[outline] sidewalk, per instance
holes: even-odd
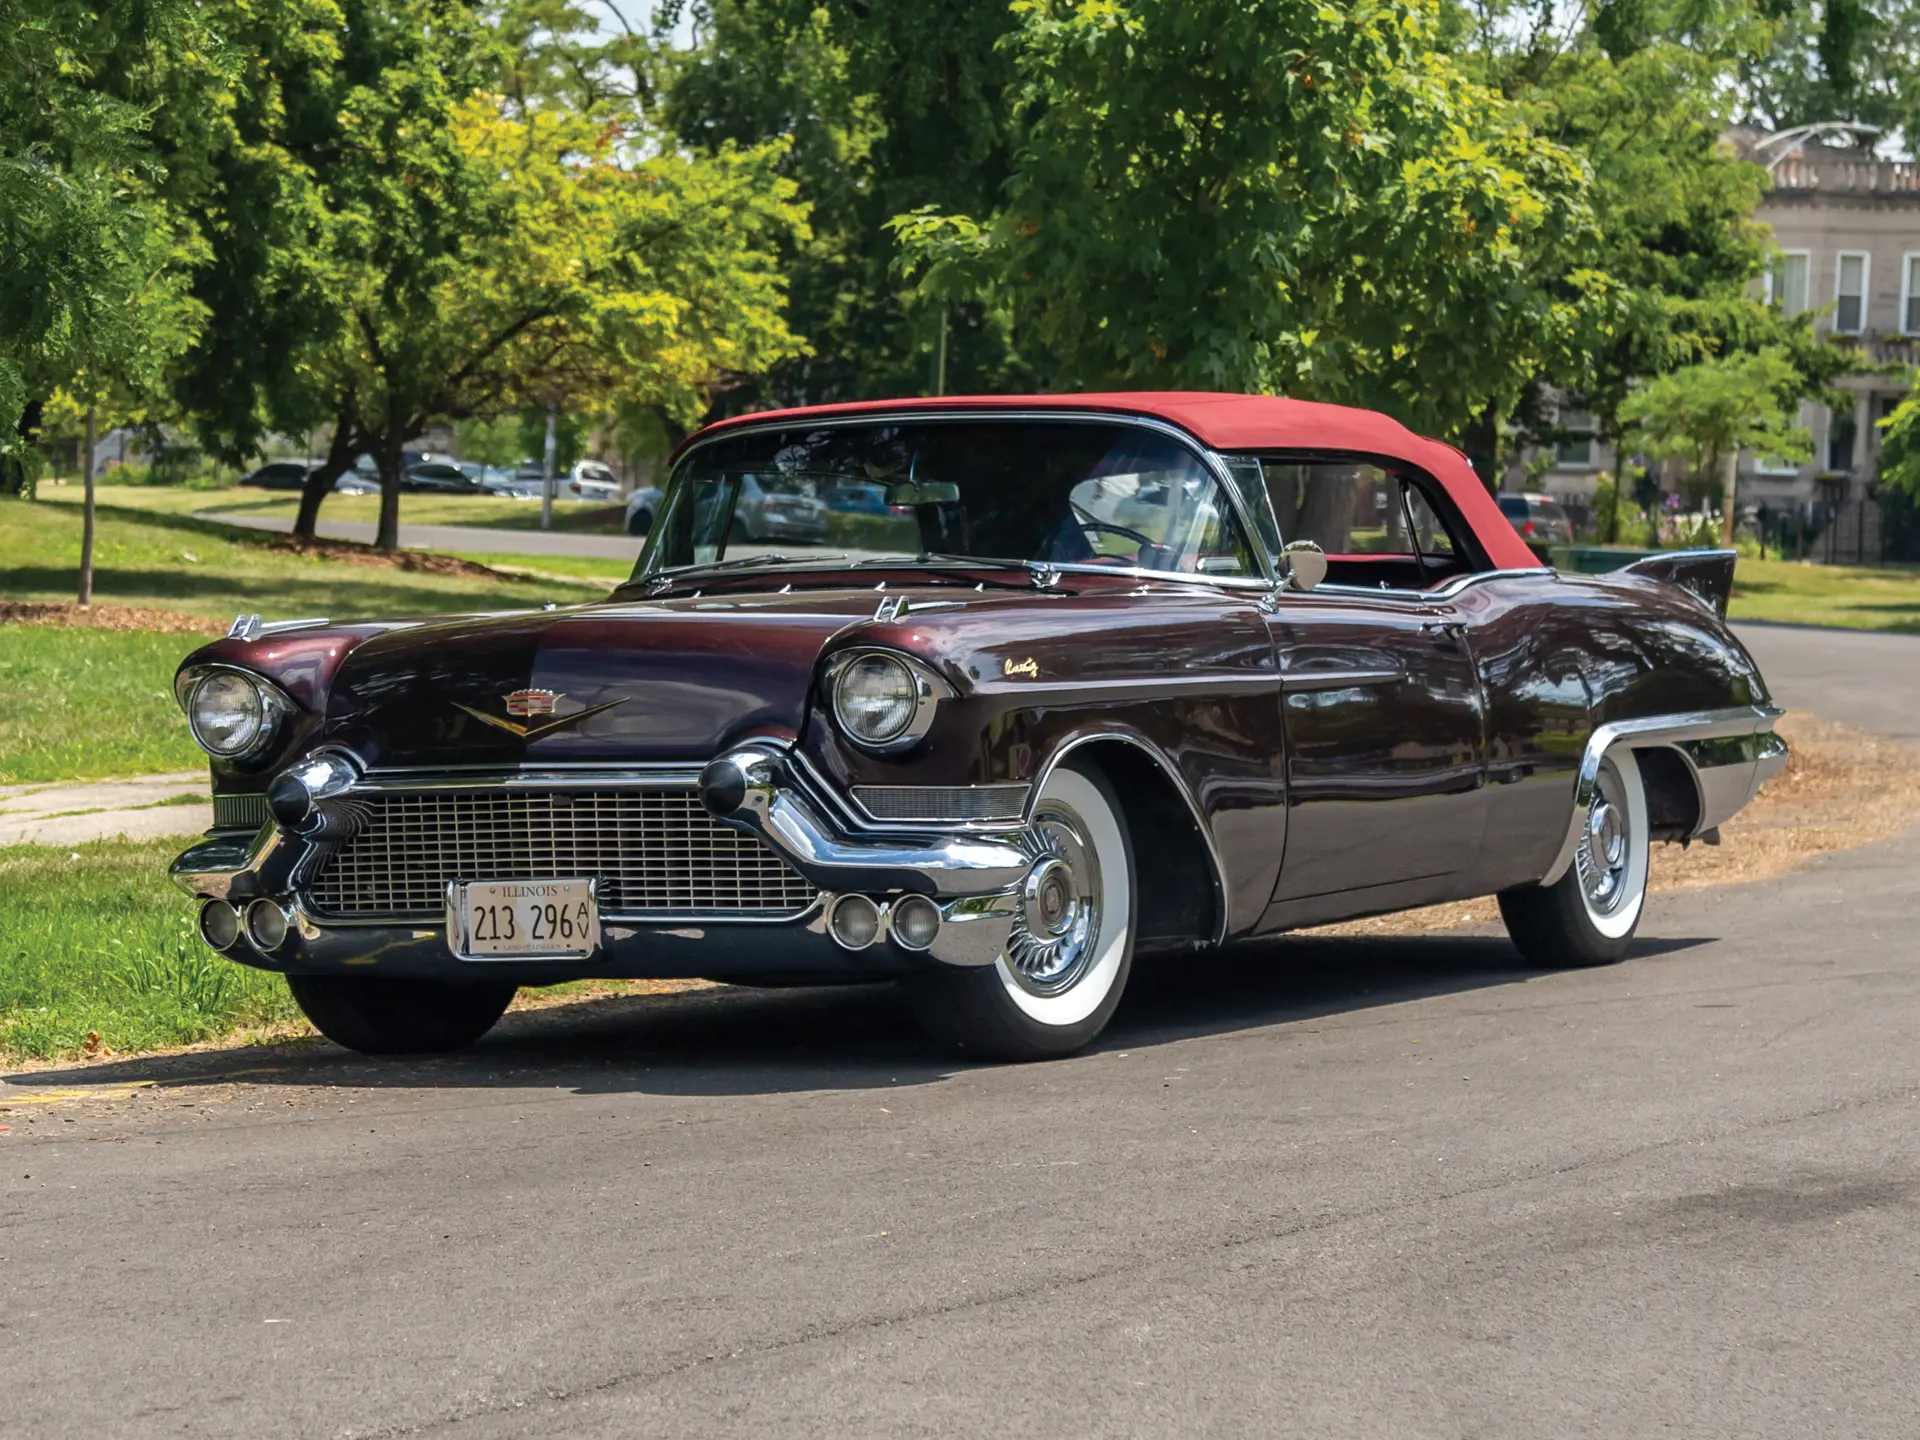
[[[147,839],[200,833],[211,825],[208,776],[204,770],[86,783],[65,782],[20,786],[0,786],[0,846],[28,843],[67,845],[108,838]]]

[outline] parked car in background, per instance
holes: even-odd
[[[474,462],[457,462],[458,467],[474,486],[489,494],[505,496],[516,496],[518,482],[514,471],[504,467],[484,465]]]
[[[1544,561],[1549,546],[1573,544],[1575,536],[1571,519],[1558,502],[1545,494],[1525,493],[1521,494],[1502,494],[1497,497],[1500,510],[1520,537]]]
[[[270,489],[297,491],[303,489],[309,474],[321,467],[322,462],[315,460],[269,462],[248,475],[240,483]],[[377,476],[368,476],[356,470],[348,470],[335,479],[333,492],[347,494],[378,493],[379,487]]]
[[[764,473],[743,476],[734,509],[740,537],[751,541],[786,540],[816,543],[826,540],[828,507],[812,490],[783,475]]]
[[[478,494],[479,488],[457,464],[444,461],[433,461],[412,465],[402,472],[401,483],[402,490],[427,493]]]
[[[243,478],[240,483],[268,489],[300,490],[304,485],[308,474],[320,465],[319,461],[309,459],[272,461],[259,467]]]
[[[824,495],[825,504],[830,511],[855,514],[884,515],[896,512],[887,504],[885,486],[871,484],[854,484],[834,487]]]
[[[1218,948],[1366,915],[1491,895],[1523,957],[1541,969],[1604,964],[1626,956],[1644,909],[1651,843],[1710,839],[1786,761],[1766,683],[1725,619],[1734,554],[1667,551],[1605,575],[1556,574],[1531,554],[1459,452],[1375,413],[1264,396],[1097,394],[869,404],[746,416],[712,425],[682,448],[632,577],[602,603],[391,623],[241,620],[182,664],[174,688],[211,766],[214,829],[173,863],[213,950],[278,974],[322,1034],[370,1053],[452,1050],[484,1034],[522,986],[616,977],[701,977],[756,984],[897,979],[925,1024],[975,1057],[1044,1058],[1085,1047],[1119,1006],[1136,951],[1180,954],[1196,986],[1225,975]],[[902,513],[872,524],[858,555],[796,540],[742,545],[742,535],[825,529],[825,493],[881,478]],[[1398,521],[1355,551],[1356,519],[1382,491]]]
[[[611,468],[600,462],[588,460],[578,461],[563,477],[557,477],[556,496],[562,498],[606,502],[617,502],[620,497],[620,484],[617,476]]]
[[[629,535],[643,536],[649,533],[663,503],[663,492],[654,486],[645,486],[633,491],[626,503],[624,528]]]

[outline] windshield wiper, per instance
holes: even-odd
[[[768,566],[806,565],[847,560],[844,553],[830,552],[796,558],[778,553],[703,563],[658,571],[646,577],[644,583],[651,586],[707,574]]]

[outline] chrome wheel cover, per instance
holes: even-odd
[[[1096,954],[1101,927],[1100,872],[1098,859],[1079,814],[1058,800],[1043,801],[1034,820],[1036,862],[1024,888],[1021,910],[1015,921],[1005,957],[1015,983],[1036,996],[1056,996],[1070,989],[1083,977]]]
[[[1609,760],[1599,771],[1574,858],[1583,898],[1594,914],[1607,915],[1618,909],[1629,895],[1628,876],[1635,838],[1631,833],[1631,815],[1620,774]]]

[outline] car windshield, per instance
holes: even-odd
[[[1255,578],[1261,570],[1225,497],[1201,457],[1174,438],[1138,425],[1093,420],[942,420],[756,430],[717,439],[693,450],[676,471],[663,515],[640,559],[636,574],[726,562],[805,563],[811,551],[823,563],[855,565],[902,560],[1028,562]],[[871,496],[871,502],[854,509],[854,496]]]

